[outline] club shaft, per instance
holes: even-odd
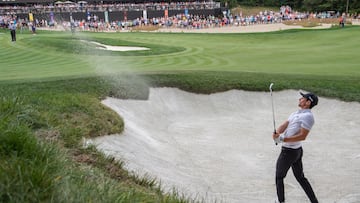
[[[272,107],[272,111],[273,121],[274,133],[276,133],[276,128],[275,117],[274,104],[273,103],[272,90],[271,91],[271,97]]]
[[[275,117],[274,104],[273,100],[272,89],[273,83],[271,83],[269,88],[271,97],[272,108],[273,122],[274,131],[272,132],[276,133],[276,128]],[[275,142],[276,145],[279,143]]]

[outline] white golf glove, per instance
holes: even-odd
[[[275,143],[280,143],[284,142],[284,135],[280,135],[280,136],[274,139]]]

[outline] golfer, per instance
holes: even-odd
[[[302,158],[303,152],[302,145],[301,141],[305,140],[314,123],[314,118],[311,110],[318,102],[318,98],[315,94],[311,93],[304,94],[300,93],[302,97],[299,100],[299,105],[300,109],[289,116],[288,120],[281,125],[277,128],[276,132],[273,133],[273,138],[276,143],[282,143],[282,149],[277,161],[276,166],[276,186],[277,192],[278,202],[285,202],[284,180],[290,167],[291,167],[294,175],[301,186],[312,203],[317,203],[318,201],[309,182],[304,175],[303,171]]]
[[[15,42],[16,40],[16,26],[15,22],[11,22],[9,25],[10,32],[12,40],[12,42]]]

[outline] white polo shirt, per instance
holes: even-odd
[[[297,134],[300,130],[302,128],[306,129],[310,131],[312,127],[314,124],[314,118],[312,113],[310,109],[301,109],[291,114],[288,119],[289,123],[287,128],[284,133],[284,137],[287,138],[287,137],[291,137]],[[302,146],[301,141],[297,141],[299,142],[284,142],[282,146],[289,148],[297,149],[301,147]]]

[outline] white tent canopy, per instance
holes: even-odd
[[[70,1],[65,1],[64,4],[76,4],[74,2]]]

